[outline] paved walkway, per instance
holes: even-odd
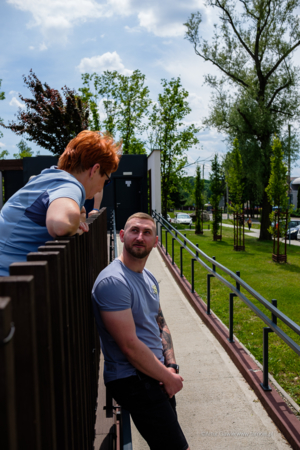
[[[254,393],[250,388],[223,348],[196,314],[178,287],[161,258],[156,248],[151,254],[146,266],[156,277],[159,283],[162,310],[172,334],[177,361],[180,366],[180,371],[185,381],[183,390],[176,396],[179,420],[189,443],[191,450],[207,450],[228,449],[233,450],[248,449],[273,450],[278,449],[282,450],[291,448],[269,417]],[[147,450],[148,446],[132,424],[133,442],[133,450]]]

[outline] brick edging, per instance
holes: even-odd
[[[165,248],[159,244],[158,249],[163,259],[179,287],[197,314],[221,344],[237,367],[245,379],[254,391],[262,404],[271,418],[290,444],[293,449],[300,449],[300,422],[288,406],[277,392],[271,382],[268,383],[272,386],[272,391],[264,391],[259,384],[263,381],[263,375],[261,370],[253,360],[246,352],[239,342],[231,343],[227,340],[228,336],[228,331],[222,323],[218,320],[214,314],[206,315],[206,305],[197,293],[191,293],[191,285],[185,277],[181,278],[179,268],[175,265],[173,266],[170,256],[165,254]]]

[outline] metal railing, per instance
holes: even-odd
[[[120,428],[120,449],[125,450],[132,450],[132,441],[130,420],[130,416],[129,412],[125,409],[118,406],[117,407],[113,406],[113,399],[108,390],[106,390],[106,417],[112,417],[113,409],[117,409],[117,420],[119,420]],[[116,230],[115,211],[113,210],[111,214],[110,221],[110,263],[116,258],[118,257],[118,253],[117,236]]]
[[[277,324],[277,319],[279,319],[300,337],[300,326],[297,324],[277,308],[277,300],[272,300],[272,304],[244,281],[240,276],[240,272],[235,273],[226,267],[216,261],[215,257],[210,257],[203,252],[199,247],[187,239],[185,235],[172,226],[168,221],[155,211],[152,211],[152,215],[156,222],[157,234],[160,223],[160,245],[162,246],[163,229],[165,232],[165,251],[168,255],[168,235],[172,236],[172,250],[171,255],[172,261],[172,265],[175,265],[174,258],[174,242],[177,241],[180,245],[180,276],[183,277],[183,263],[182,254],[185,249],[191,256],[191,293],[195,292],[194,287],[195,283],[194,276],[194,265],[196,261],[207,270],[207,314],[211,314],[210,309],[211,302],[210,295],[211,278],[217,278],[224,285],[230,289],[229,300],[229,332],[228,341],[233,344],[234,324],[234,317],[233,313],[234,297],[238,297],[268,326],[263,328],[263,382],[260,386],[267,391],[271,389],[268,383],[268,334],[272,332],[276,333],[294,352],[300,355],[300,346],[281,329]],[[242,287],[262,305],[270,311],[272,315],[271,319],[265,314],[252,302],[247,297],[240,289]],[[217,268],[229,276],[235,281],[235,285],[233,284],[217,272]],[[205,260],[213,266],[208,266]]]

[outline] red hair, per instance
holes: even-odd
[[[58,168],[65,171],[79,173],[88,169],[96,164],[100,164],[100,174],[115,172],[118,167],[121,155],[121,143],[116,143],[111,136],[106,135],[99,131],[94,131],[84,130],[78,134],[75,138],[70,141],[62,155],[59,157]]]

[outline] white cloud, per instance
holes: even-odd
[[[47,47],[45,43],[44,42],[39,45],[39,50],[42,51],[47,50]]]
[[[106,8],[95,0],[58,0],[54,1],[44,0],[7,0],[8,3],[23,11],[30,12],[32,15],[32,21],[26,25],[29,27],[40,26],[40,27],[56,29],[59,28],[68,29],[78,22],[83,22],[104,16]]]
[[[20,102],[16,97],[13,97],[9,103],[9,105],[15,107],[19,107],[23,109],[25,108],[25,105]]]
[[[15,95],[13,96],[18,95],[18,92],[13,90],[9,92],[9,95]]]
[[[127,17],[131,16],[136,17],[139,23],[139,27],[132,28],[126,27],[126,31],[135,31],[140,28],[161,37],[174,37],[183,36],[185,31],[183,24],[191,13],[196,11],[203,6],[203,0],[191,0],[188,4],[182,0],[143,0],[143,2],[138,0],[53,0],[7,0],[8,3],[23,11],[28,12],[32,14],[32,20],[26,25],[29,27],[40,27],[45,36],[51,34],[51,38],[57,38],[57,33],[66,35],[71,28],[78,24],[102,18],[115,16]]]
[[[29,46],[30,51],[31,50],[34,50],[36,48],[33,46]]]
[[[94,56],[90,58],[83,58],[80,62],[79,66],[77,67],[81,73],[89,72],[87,73],[98,72],[102,72],[105,70],[109,70],[111,71],[116,70],[121,73],[125,75],[131,75],[133,71],[125,68],[124,63],[123,65],[121,58],[116,51],[112,53],[108,52],[98,56]]]
[[[6,147],[6,145],[5,144],[0,142],[0,147]]]
[[[137,33],[141,32],[141,28],[139,27],[133,27],[125,26],[124,28],[127,32],[132,33]]]

